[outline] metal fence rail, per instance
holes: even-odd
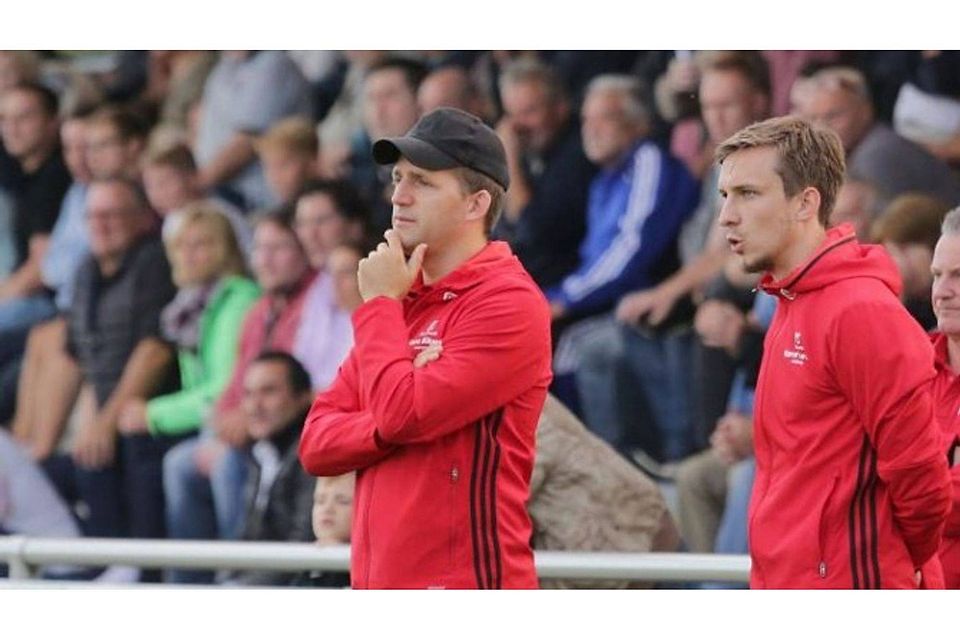
[[[344,571],[349,568],[349,546],[319,547],[310,543],[198,541],[87,538],[75,539],[31,538],[20,536],[0,537],[0,563],[8,564],[10,580],[28,580],[36,577],[39,568],[51,565],[93,566],[124,565],[147,568],[212,569],[252,569],[286,571],[325,570]],[[542,578],[567,579],[623,579],[680,582],[713,581],[744,583],[748,582],[749,560],[748,556],[674,553],[626,553],[541,551],[534,554],[538,575]]]

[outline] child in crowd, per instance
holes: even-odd
[[[308,119],[298,116],[292,116],[278,122],[257,140],[255,147],[264,171],[266,181],[272,195],[279,204],[283,205],[292,203],[309,180],[317,175],[317,160],[319,149],[319,140],[314,126]]]

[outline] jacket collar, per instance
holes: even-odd
[[[875,279],[899,298],[902,287],[902,281],[898,270],[892,259],[881,245],[861,244],[857,241],[852,225],[843,224],[827,230],[826,238],[807,260],[781,279],[777,280],[769,272],[760,280],[759,288],[772,295],[792,301],[797,295],[822,289],[844,280]]]
[[[509,264],[518,262],[507,243],[502,241],[490,241],[478,252],[446,276],[430,285],[424,285],[422,271],[418,276],[407,297],[414,298],[426,295],[434,291],[442,291],[457,294],[470,289],[483,281],[486,273],[495,270],[502,270]]]
[[[828,230],[826,238],[817,250],[808,260],[797,267],[780,280],[776,280],[771,272],[763,274],[758,287],[770,295],[781,296],[791,300],[795,295],[794,290],[801,279],[828,255],[839,247],[855,241],[856,237],[852,225],[846,223],[835,228]]]

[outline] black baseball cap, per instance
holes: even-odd
[[[416,166],[429,170],[442,170],[463,167],[472,169],[491,178],[506,190],[510,184],[504,147],[497,134],[478,117],[456,108],[441,107],[422,116],[404,136],[377,140],[372,147],[373,159],[380,164],[394,164],[403,156]]]

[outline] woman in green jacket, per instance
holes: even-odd
[[[206,414],[228,382],[234,364],[243,318],[260,293],[256,284],[246,276],[243,256],[229,220],[213,206],[205,202],[188,209],[184,214],[181,226],[166,246],[178,293],[161,314],[161,328],[164,338],[177,348],[182,390],[148,400],[132,400],[125,407],[120,419],[120,430],[128,433],[148,431],[156,435],[182,435],[198,430],[206,421]]]

